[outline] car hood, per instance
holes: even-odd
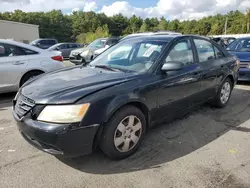
[[[250,62],[250,52],[238,52],[230,51],[230,53],[238,57],[241,62]]]
[[[97,48],[90,47],[86,47],[84,48],[79,48],[71,51],[71,53],[81,53],[87,50],[90,50],[95,51],[96,49]]]
[[[86,96],[99,91],[103,89],[129,81],[135,79],[138,75],[134,73],[115,72],[102,69],[98,68],[87,67],[83,68],[80,66],[76,66],[78,67],[68,68],[58,71],[46,74],[24,85],[21,89],[21,93],[25,96],[33,100],[38,104],[67,104],[74,103],[78,100]]]

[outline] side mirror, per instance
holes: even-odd
[[[59,51],[61,49],[58,47],[56,47],[55,50]]]
[[[165,63],[164,64],[161,69],[161,70],[166,72],[169,71],[176,71],[180,70],[184,68],[184,64],[182,62],[174,61],[170,61]]]

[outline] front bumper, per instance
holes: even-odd
[[[80,54],[76,55],[72,55],[72,53],[69,57],[69,60],[73,63],[77,65],[82,63],[82,56],[81,58]]]
[[[239,71],[239,76],[238,81],[250,81],[250,68],[240,68]]]
[[[18,127],[21,134],[25,140],[38,149],[50,154],[55,155],[61,155],[69,157],[73,157],[90,154],[93,149],[94,140],[99,127],[99,125],[91,125],[87,127],[71,128],[71,125],[67,124],[62,125],[36,121],[31,119],[29,115],[25,116],[22,120],[17,115],[13,109],[13,115]]]

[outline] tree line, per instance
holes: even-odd
[[[123,36],[131,33],[153,31],[166,30],[180,32],[184,34],[214,35],[225,34],[225,25],[227,25],[226,33],[229,34],[250,33],[250,8],[246,14],[239,11],[232,11],[224,15],[220,14],[212,16],[205,17],[199,20],[193,20],[181,21],[177,19],[173,20],[167,20],[163,17],[159,19],[157,18],[149,18],[143,19],[134,15],[132,17],[128,18],[120,14],[109,17],[102,13],[77,11],[69,15],[63,14],[61,10],[53,10],[49,12],[31,12],[27,13],[20,10],[16,10],[13,12],[8,12],[0,13],[0,19],[5,20],[39,25],[40,38],[55,38],[61,42],[77,41],[83,43],[88,43],[99,37],[116,36]]]

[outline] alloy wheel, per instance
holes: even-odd
[[[231,90],[231,86],[229,82],[225,82],[222,87],[220,97],[221,103],[224,104],[228,101],[230,96]]]
[[[114,135],[114,144],[117,150],[121,152],[127,152],[134,148],[138,143],[140,139],[142,132],[142,124],[140,120],[135,116],[131,115],[126,117],[125,117],[118,125]]]

